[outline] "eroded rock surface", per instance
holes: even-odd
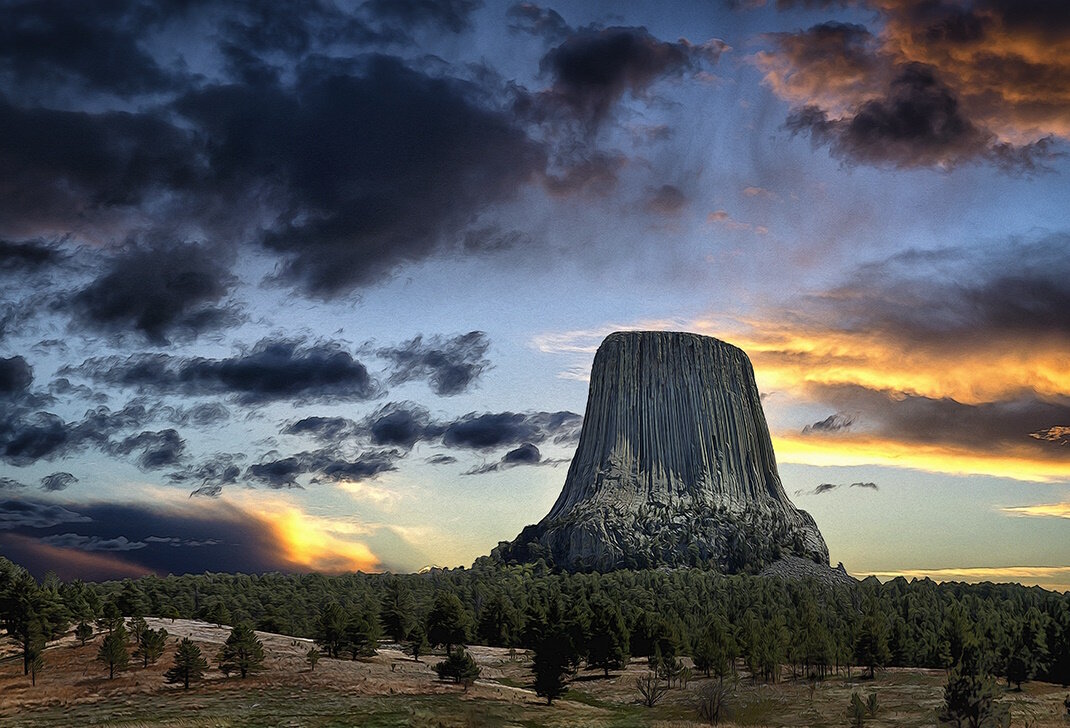
[[[788,554],[828,565],[828,549],[813,519],[790,502],[782,486],[750,361],[741,349],[714,338],[679,332],[617,332],[607,337],[596,354],[581,437],[560,496],[548,515],[539,524],[527,527],[513,543],[502,542],[493,554],[504,561],[529,561],[542,558],[566,570],[606,570],[664,565],[713,565],[729,573],[754,572]]]

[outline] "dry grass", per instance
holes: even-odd
[[[165,683],[163,673],[171,665],[178,638],[191,636],[211,663],[230,630],[195,621],[155,619],[149,625],[169,630],[168,650],[157,664],[144,668],[135,664],[109,681],[105,667],[95,661],[100,636],[82,648],[70,635],[46,650],[46,667],[34,688],[22,673],[21,658],[8,646],[0,655],[0,726],[171,726],[189,728],[224,726],[419,726],[429,728],[468,728],[474,726],[647,726],[678,728],[700,726],[695,707],[703,679],[673,690],[652,710],[639,705],[634,679],[647,669],[641,660],[605,679],[599,672],[580,672],[565,697],[549,707],[531,691],[530,657],[521,651],[511,660],[508,650],[475,646],[469,650],[482,668],[482,676],[469,690],[437,680],[432,668],[438,656],[416,661],[387,646],[376,657],[359,661],[322,659],[312,672],[304,660],[310,641],[260,632],[267,658],[264,671],[243,681],[212,669],[204,682],[187,691]],[[874,681],[845,681],[838,677],[819,683],[811,695],[806,682],[783,682],[775,686],[740,683],[733,701],[735,722],[720,724],[729,728],[752,726],[847,726],[846,709],[852,691],[877,693],[881,707],[878,717],[865,722],[870,728],[932,726],[942,697],[942,671],[887,670]],[[1065,688],[1031,682],[1022,693],[1008,692],[1003,698],[1011,707],[1015,725],[1070,728],[1062,716]]]

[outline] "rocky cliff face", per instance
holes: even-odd
[[[538,525],[527,527],[513,543],[502,542],[493,554],[504,561],[528,561],[541,557],[567,570],[604,570],[660,566],[713,565],[727,572],[755,571],[789,553],[828,565],[828,550],[812,518],[789,502],[780,480],[750,361],[741,349],[711,337],[675,332],[617,332],[606,338],[595,356],[583,430],[561,494],[548,515]]]

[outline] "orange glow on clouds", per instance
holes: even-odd
[[[774,448],[778,462],[823,466],[881,465],[957,475],[984,475],[1033,482],[1058,482],[1070,479],[1070,461],[1063,462],[1039,459],[1026,451],[1001,453],[953,447],[941,444],[929,445],[861,435],[845,435],[825,436],[780,434],[773,437]]]
[[[271,530],[277,542],[281,557],[297,568],[332,573],[379,570],[380,561],[366,545],[352,539],[358,529],[345,522],[310,515],[292,506],[276,503],[256,513]]]
[[[1070,519],[1070,502],[1046,504],[1030,505],[1032,506],[1009,507],[1002,509],[1005,512],[1013,515],[1037,517],[1054,517]]]
[[[922,569],[910,569],[854,574],[863,577],[871,574],[882,580],[889,580],[901,576],[907,579],[921,579],[928,578],[940,582],[946,581],[977,582],[1014,582],[1029,586],[1036,585],[1059,591],[1070,590],[1070,566],[1010,566],[1006,567],[961,567]]]

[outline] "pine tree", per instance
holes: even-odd
[[[137,646],[133,654],[136,659],[141,659],[145,668],[150,664],[155,664],[163,653],[166,645],[167,631],[163,628],[156,630],[146,628],[139,634]]]
[[[406,654],[412,655],[414,660],[418,662],[421,654],[426,654],[430,647],[423,627],[418,623],[412,626],[406,638],[405,650]]]
[[[875,599],[870,599],[866,614],[861,623],[855,646],[855,657],[857,664],[867,668],[871,679],[875,677],[875,669],[885,665],[889,657],[887,630],[883,616]]]
[[[481,611],[477,628],[477,634],[482,644],[498,647],[515,645],[520,637],[519,617],[516,611],[499,592],[485,605]]]
[[[115,671],[124,669],[128,666],[129,656],[126,645],[127,637],[126,628],[119,623],[104,639],[98,651],[97,660],[108,666],[110,680],[114,677]]]
[[[388,588],[381,609],[381,618],[385,632],[394,642],[401,642],[406,639],[415,622],[415,604],[411,591],[398,579],[394,579]]]
[[[624,619],[617,605],[603,597],[592,601],[588,636],[586,642],[586,659],[589,667],[602,669],[607,678],[611,669],[619,669],[627,664],[629,649],[629,636]]]
[[[173,666],[165,672],[165,678],[168,683],[182,683],[184,689],[188,689],[191,682],[199,681],[203,678],[209,667],[200,650],[187,636],[181,640],[175,656]]]
[[[363,614],[354,614],[349,619],[346,626],[345,639],[346,648],[351,654],[351,659],[355,660],[359,657],[369,657],[375,655],[380,632],[378,620]]]
[[[428,616],[427,625],[427,634],[428,642],[433,646],[444,645],[448,654],[454,644],[465,644],[468,638],[467,631],[468,619],[463,606],[455,592],[443,590],[437,593],[432,609]]]
[[[346,617],[344,612],[337,602],[331,601],[324,605],[320,613],[316,630],[316,642],[323,647],[329,657],[337,659],[345,644]]]
[[[233,627],[218,656],[220,670],[227,676],[232,672],[237,672],[243,680],[248,673],[258,671],[263,668],[264,654],[262,642],[256,636],[252,629],[246,624],[242,623]]]
[[[535,677],[534,687],[537,696],[547,698],[547,705],[567,691],[566,680],[574,673],[575,649],[567,636],[561,632],[551,631],[545,636],[540,644],[535,648],[532,667]]]
[[[459,647],[450,653],[447,659],[436,664],[435,669],[441,680],[451,679],[456,683],[463,683],[466,691],[468,687],[479,675],[481,670],[467,651],[463,647]]]
[[[93,634],[93,629],[87,622],[83,621],[77,625],[75,632],[75,636],[80,642],[83,647],[88,640],[92,638]]]
[[[306,662],[309,664],[310,672],[314,670],[321,656],[320,651],[314,647],[311,647],[306,654]]]

